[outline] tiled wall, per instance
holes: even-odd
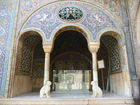
[[[6,86],[7,82],[6,82],[8,78],[7,79],[8,75],[8,69],[9,69],[8,67],[10,63],[10,55],[12,44],[13,35],[14,31],[15,20],[16,8],[18,2],[15,2],[19,0],[1,0],[0,3],[0,96],[4,96],[6,90]]]

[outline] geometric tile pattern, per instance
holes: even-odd
[[[120,55],[119,50],[118,42],[114,37],[107,35],[109,36],[103,36],[101,39],[104,44],[107,48],[108,50],[110,63],[111,73],[121,72],[121,68],[120,57],[119,53]]]
[[[32,78],[43,78],[44,74],[44,68],[41,69],[41,67],[37,67],[36,69],[32,74]]]
[[[39,36],[33,35],[29,35],[24,39],[23,40],[23,44],[21,49],[22,49],[20,54],[19,52],[19,55],[21,59],[21,61],[19,58],[19,62],[21,63],[18,64],[19,68],[18,66],[18,71],[16,72],[20,73],[24,73],[27,74],[31,73],[32,64],[33,56],[33,52],[34,48],[38,41],[40,41],[40,40]]]

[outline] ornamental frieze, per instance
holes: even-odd
[[[56,3],[60,0],[46,0],[48,1],[44,0],[20,0],[19,14],[18,21],[18,27],[17,32],[19,31],[23,23],[24,23],[28,16],[32,15],[30,14],[32,13],[43,6],[45,5],[43,4],[48,4],[52,2],[55,3],[53,2],[57,1]],[[115,18],[117,18],[119,21],[121,18],[121,6],[120,1],[122,0],[79,0],[81,1],[90,3],[99,7],[103,8],[108,11],[112,14],[113,14]],[[61,0],[59,1],[63,2]]]

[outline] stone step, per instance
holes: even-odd
[[[64,98],[60,99],[50,98],[49,99],[43,98],[35,99],[37,98],[31,98],[27,99],[21,98],[23,99],[11,98],[6,99],[2,98],[4,99],[0,99],[0,105],[134,105],[134,102],[132,98],[102,98],[86,99],[62,99]]]

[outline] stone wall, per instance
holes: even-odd
[[[122,73],[113,74],[110,76],[110,80],[111,84],[110,83],[111,87],[111,92],[124,96],[123,95],[130,97],[131,95],[131,88],[130,81],[129,72],[125,71],[122,71]]]
[[[133,52],[135,59],[136,72],[136,76],[137,76],[135,80],[133,80],[134,82],[133,93],[135,97],[140,97],[140,93],[139,95],[140,91],[140,36],[139,34],[140,30],[139,26],[140,28],[140,0],[129,0],[128,4],[129,8],[129,10],[128,15],[130,16],[129,20],[130,30],[131,28],[130,32],[132,37],[132,43],[134,52]]]
[[[140,0],[128,0],[129,12],[128,14],[130,15],[130,21],[129,19],[132,30],[131,29],[132,34],[132,38],[133,40],[132,44],[133,42],[134,51],[136,66],[137,74],[140,79],[140,68],[139,70],[140,66],[139,67],[140,63],[139,60],[140,62],[140,53],[139,55],[140,49],[140,40],[139,42],[140,38],[140,34],[139,36],[140,28],[139,30],[140,24]]]
[[[133,40],[136,41],[135,44],[135,49],[136,51],[135,56],[136,60],[137,74],[140,79],[140,5],[137,12],[136,21],[135,19],[136,24],[135,31],[136,29],[136,34],[134,36],[135,39]]]
[[[32,81],[30,76],[24,75],[17,75],[15,76],[14,87],[12,93],[13,93],[13,97],[16,96],[23,94],[28,93],[32,91]]]

